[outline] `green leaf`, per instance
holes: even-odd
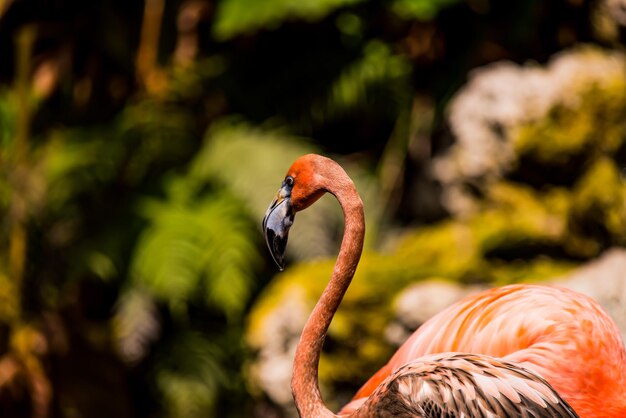
[[[374,40],[365,45],[362,58],[342,72],[340,76],[333,82],[325,99],[313,104],[311,112],[317,123],[322,124],[359,108],[368,107],[375,109],[377,113],[388,114],[392,118],[396,118],[400,110],[408,107],[411,99],[410,64],[403,56],[392,53],[391,49],[381,41]]]
[[[363,0],[267,0],[263,1],[249,0],[225,0],[218,3],[217,15],[214,30],[214,35],[217,39],[224,40],[240,34],[252,32],[261,29],[270,29],[279,26],[283,21],[294,18],[315,21],[321,19],[338,8],[357,3]]]
[[[406,19],[415,19],[424,21],[433,19],[438,14],[440,10],[446,7],[459,2],[463,0],[394,0],[392,3],[392,10],[399,16]]]
[[[156,385],[162,397],[162,402],[168,418],[178,418],[213,417],[220,388],[227,384],[227,375],[223,365],[222,352],[219,345],[196,332],[184,331],[177,334],[175,339],[163,350],[159,353],[156,365],[155,379]]]
[[[222,192],[197,197],[192,194],[196,183],[184,177],[173,179],[169,187],[168,200],[145,200],[142,206],[143,215],[148,219],[149,225],[140,237],[132,267],[132,277],[154,294],[157,299],[167,302],[174,310],[197,299],[198,292],[203,293],[207,304],[229,315],[240,314],[249,297],[254,267],[258,261],[256,231],[251,225],[237,200]]]

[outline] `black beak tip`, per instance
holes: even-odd
[[[266,243],[273,258],[281,272],[285,267],[285,255],[289,231],[294,219],[294,214],[289,196],[283,198],[279,191],[279,197],[270,206],[263,220],[263,227]]]
[[[276,233],[273,229],[267,227],[265,231],[267,244],[273,259],[277,265],[280,271],[283,271],[285,267],[285,261],[284,256],[287,243],[286,237],[282,237]]]

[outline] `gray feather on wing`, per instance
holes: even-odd
[[[541,376],[518,365],[487,356],[481,355],[454,353],[446,353],[421,358],[400,368],[388,378],[372,395],[363,407],[359,416],[384,417],[443,418],[578,418],[577,414]]]

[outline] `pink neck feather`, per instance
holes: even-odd
[[[318,365],[326,333],[333,317],[354,275],[362,251],[365,228],[363,206],[360,198],[353,183],[342,168],[332,160],[325,159],[317,166],[319,183],[317,188],[331,193],[337,198],[343,210],[345,222],[344,234],[338,256],[331,279],[314,308],[304,328],[295,355],[292,382],[292,391],[300,416],[304,418],[316,418],[337,417],[324,404],[318,385]]]

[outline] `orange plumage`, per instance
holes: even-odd
[[[490,290],[468,297],[438,314],[423,325],[405,342],[387,364],[368,381],[356,394],[353,401],[341,411],[346,413],[355,409],[393,372],[405,364],[432,353],[459,352],[489,355],[519,364],[543,376],[576,411],[581,418],[626,418],[626,355],[619,331],[614,322],[595,301],[581,294],[563,288],[534,285],[511,285]]]

